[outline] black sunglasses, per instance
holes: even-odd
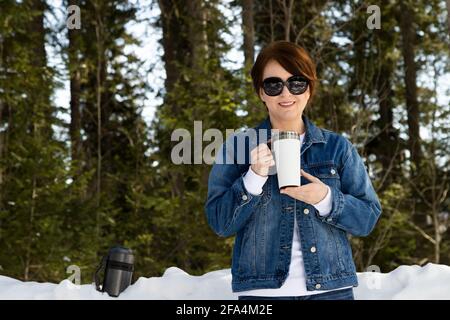
[[[280,94],[283,90],[284,84],[288,88],[289,92],[294,95],[298,95],[302,94],[307,90],[309,82],[306,78],[302,76],[295,75],[290,77],[285,81],[278,77],[270,77],[263,80],[263,84],[262,86],[265,93],[269,96],[276,96]]]

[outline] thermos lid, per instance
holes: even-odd
[[[272,138],[273,142],[274,140],[291,139],[300,139],[300,134],[294,131],[281,131],[275,130],[277,131],[272,132]]]
[[[114,246],[116,247],[112,247],[109,251],[108,260],[112,260],[121,262],[126,263],[133,264],[134,262],[134,257],[133,253],[131,249],[120,246]]]

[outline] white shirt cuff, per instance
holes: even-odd
[[[263,190],[262,189],[268,178],[268,176],[264,177],[257,174],[252,170],[250,166],[248,171],[243,178],[243,181],[245,188],[250,194],[255,195],[259,195],[261,194]]]
[[[327,186],[328,191],[327,194],[324,199],[319,202],[313,206],[318,210],[319,214],[319,215],[324,216],[328,215],[331,212],[332,208],[332,199],[331,190],[329,186]]]

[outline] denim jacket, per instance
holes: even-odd
[[[269,139],[271,135],[271,124],[268,118],[252,131],[252,135],[245,131],[233,135],[223,144],[209,175],[208,192],[205,210],[208,223],[215,233],[222,237],[236,236],[232,256],[232,291],[236,292],[255,289],[280,288],[287,277],[291,256],[295,214],[299,230],[306,277],[306,286],[308,291],[337,289],[342,287],[358,285],[356,271],[348,238],[349,234],[356,236],[366,236],[372,231],[381,213],[381,206],[363,162],[356,149],[347,138],[330,131],[316,127],[307,117],[303,116],[306,132],[301,151],[301,168],[319,179],[330,187],[332,194],[332,209],[329,215],[321,217],[314,206],[280,193],[276,174],[270,175],[263,188],[262,195],[253,195],[246,191],[243,182],[243,177],[248,170],[250,163],[250,152],[256,145]],[[235,148],[239,138],[246,142],[242,156],[242,148]],[[302,176],[301,185],[311,183]]]

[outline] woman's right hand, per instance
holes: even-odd
[[[261,143],[255,148],[251,151],[251,169],[257,174],[264,177],[268,176],[269,168],[275,164],[272,153],[267,144]]]

